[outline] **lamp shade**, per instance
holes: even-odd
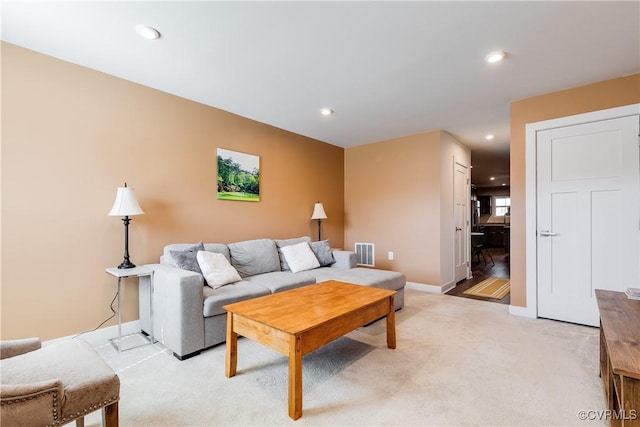
[[[111,210],[108,214],[110,216],[128,216],[139,215],[144,213],[136,200],[133,188],[127,187],[125,183],[125,187],[118,187],[116,198],[113,206]]]
[[[323,205],[321,202],[317,202],[316,204],[315,202],[314,208],[311,219],[314,220],[326,219],[328,217],[327,216],[324,210]]]

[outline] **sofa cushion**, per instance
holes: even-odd
[[[274,241],[270,239],[259,239],[239,242],[227,244],[231,255],[231,263],[237,270],[242,278],[253,275],[275,271],[280,271],[280,262],[276,245]]]
[[[265,273],[246,278],[245,280],[258,284],[268,289],[272,293],[274,293],[317,283],[314,277],[303,272],[299,273],[293,273],[289,271],[278,271],[276,272]]]
[[[223,254],[230,262],[230,254],[228,246],[226,244],[218,243],[205,243],[204,246],[206,251],[211,252]]]
[[[307,236],[303,236],[303,237],[287,239],[276,239],[274,240],[278,249],[279,256],[280,260],[281,270],[290,270],[285,258],[281,251],[282,247],[298,244],[304,242],[311,243],[311,239]]]
[[[311,241],[310,246],[321,266],[328,266],[333,264],[336,262],[328,240],[312,242]]]
[[[318,260],[307,242],[303,242],[298,244],[283,247],[281,250],[289,266],[290,270],[294,273],[321,267]]]
[[[198,251],[197,256],[197,260],[207,285],[215,289],[227,284],[242,280],[237,271],[229,262],[223,254],[205,251]]]
[[[244,280],[223,286],[215,290],[209,287],[203,287],[204,291],[204,296],[203,317],[209,317],[227,313],[222,307],[229,304],[261,296],[268,295],[271,293],[267,288],[258,284]]]
[[[161,264],[166,264],[178,267],[177,263],[176,263],[171,254],[171,251],[183,251],[193,246],[193,244],[178,243],[176,244],[170,244],[165,246],[160,261]],[[229,261],[230,259],[229,249],[226,244],[214,243],[204,243],[204,250],[217,253],[222,253]]]
[[[318,283],[330,280],[336,280],[356,284],[397,291],[406,285],[406,278],[404,274],[393,271],[365,268],[339,269],[328,267],[323,267],[305,272],[304,274],[313,275]]]
[[[177,267],[186,270],[192,271],[197,273],[202,274],[202,272],[199,266],[197,259],[197,251],[205,251],[204,246],[202,240],[196,244],[192,246],[186,248],[182,250],[170,250],[170,253]]]

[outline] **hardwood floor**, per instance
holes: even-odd
[[[485,264],[481,256],[479,263],[476,256],[473,257],[471,266],[473,278],[458,282],[454,288],[447,292],[448,295],[480,300],[505,304],[510,304],[510,294],[499,300],[485,298],[468,295],[464,295],[463,292],[478,283],[490,277],[506,278],[510,278],[510,265],[508,261],[508,257],[503,248],[490,248],[489,250],[496,264],[492,265],[491,260],[487,257],[487,264]]]

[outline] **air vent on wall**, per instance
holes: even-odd
[[[374,245],[373,243],[355,243],[355,251],[357,259],[357,264],[364,266],[373,267],[375,266]]]

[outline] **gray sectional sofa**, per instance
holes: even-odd
[[[335,280],[398,291],[395,297],[395,309],[400,309],[404,303],[405,276],[399,272],[357,267],[355,252],[329,250],[328,242],[312,242],[308,236],[292,239],[259,239],[227,244],[213,243],[203,244],[205,251],[223,254],[243,279],[214,289],[206,285],[202,273],[185,269],[183,253],[193,248],[194,244],[172,244],[166,246],[158,264],[144,265],[153,270],[153,336],[173,353],[180,360],[196,355],[205,349],[226,341],[226,312],[222,307],[227,304],[329,280]],[[282,251],[283,247],[303,242],[309,243],[320,260],[320,267],[294,273],[289,269]],[[151,318],[148,304],[150,281],[149,276],[140,278],[140,293],[139,302],[141,330],[147,334],[151,332]]]

